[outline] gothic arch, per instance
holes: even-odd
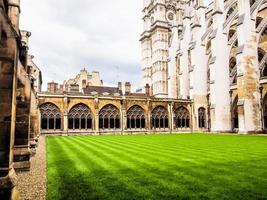
[[[198,125],[200,129],[202,129],[206,128],[206,109],[204,107],[200,107],[198,110]]]
[[[120,128],[120,113],[119,109],[115,106],[111,104],[108,104],[101,109],[99,113],[99,127],[100,129],[104,129],[115,130]]]
[[[161,106],[157,106],[159,107],[154,108],[152,112],[151,118],[152,122],[152,127],[158,129],[164,129],[169,128],[169,126],[168,111],[165,107]]]
[[[175,126],[177,129],[190,128],[190,115],[189,110],[182,106],[178,108],[174,111],[174,118]]]
[[[76,105],[71,108],[68,114],[68,127],[69,129],[78,130],[83,130],[92,129],[93,127],[93,116],[91,111],[89,107],[84,104],[81,103]]]
[[[131,107],[130,107],[127,112],[127,128],[130,129],[138,129],[145,128],[145,113],[144,109],[140,106],[139,105],[135,105]]]
[[[39,109],[40,109],[41,117],[41,129],[44,130],[60,130],[61,128],[62,115],[59,108],[54,104],[52,103],[45,103],[41,105]]]
[[[231,115],[232,113],[232,126],[233,130],[238,129],[239,127],[238,111],[238,96],[236,96],[232,104]]]

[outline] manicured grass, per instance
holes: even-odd
[[[62,199],[66,200],[91,199],[133,200],[152,199],[166,200],[175,199],[235,199],[267,199],[267,137],[257,136],[182,134],[180,135],[149,135],[127,136],[97,136],[47,137],[48,191],[47,198],[51,200]]]

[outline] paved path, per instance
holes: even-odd
[[[46,196],[46,152],[45,137],[40,135],[39,142],[36,154],[32,157],[31,158],[31,170],[27,172],[21,172],[17,174],[18,176],[18,189],[20,193],[20,196],[22,200],[45,200]]]

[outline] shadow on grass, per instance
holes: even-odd
[[[244,200],[249,199],[267,199],[267,177],[265,168],[256,170],[251,169],[251,164],[262,165],[267,163],[267,159],[257,160],[248,160],[240,162],[226,162],[224,163],[206,162],[206,166],[189,163],[184,163],[181,165],[173,165],[165,163],[165,169],[157,169],[157,166],[150,166],[139,162],[139,166],[133,169],[117,164],[119,162],[114,158],[107,158],[108,155],[98,150],[93,152],[94,156],[102,161],[108,162],[113,168],[105,168],[100,164],[95,162],[82,147],[82,143],[78,144],[80,149],[75,148],[75,145],[68,141],[60,142],[56,140],[53,144],[56,148],[50,150],[60,152],[58,156],[62,156],[64,159],[60,160],[61,157],[52,159],[49,163],[48,170],[48,199],[70,199],[74,200],[91,199],[131,200],[152,199],[166,199],[170,200],[175,199],[240,199]],[[86,167],[80,168],[77,163]],[[138,162],[134,158],[131,162]],[[228,169],[221,171],[216,169]],[[159,163],[159,165],[164,165],[164,163]],[[108,148],[103,150],[107,152]],[[74,162],[75,159],[80,162]]]

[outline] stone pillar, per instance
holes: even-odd
[[[211,36],[211,51],[214,58],[214,67],[217,69],[214,69],[213,77],[211,77],[212,81],[214,85],[214,94],[213,98],[211,92],[211,97],[212,103],[215,109],[214,112],[214,125],[212,125],[212,132],[230,132],[231,128],[230,100],[230,96],[229,93],[230,89],[229,70],[229,63],[228,65],[229,58],[227,40],[227,35],[223,31],[223,24],[225,17],[223,13],[224,5],[224,0],[214,0],[213,22],[213,26],[214,30]]]
[[[68,133],[68,98],[66,94],[64,96],[64,106],[63,121],[63,133]]]
[[[168,108],[169,116],[168,115],[169,119],[169,125],[170,133],[172,133],[174,128],[173,117],[173,103],[172,102],[168,104]]]
[[[31,91],[31,101],[30,118],[30,149],[33,154],[34,152],[35,154],[38,140],[38,133],[39,135],[38,128],[38,124],[39,120],[38,115],[38,100],[36,96],[36,92],[35,94],[34,91]]]
[[[16,181],[17,181],[13,163],[13,155],[14,141],[15,129],[16,107],[16,84],[17,80],[16,76],[17,72],[17,51],[16,36],[12,31],[8,24],[3,23],[0,29],[6,31],[6,40],[2,39],[3,42],[0,47],[0,108],[1,112],[0,119],[0,179],[0,199],[18,199],[18,193],[16,189]],[[3,2],[1,0],[0,5],[1,9],[3,9],[0,14],[0,22],[6,21],[2,11],[5,12]]]
[[[23,66],[20,66],[19,72],[19,76],[17,88],[17,101],[16,122],[15,131],[14,154],[14,167],[15,169],[24,170],[29,170],[30,168],[30,156],[31,154],[29,146],[30,132],[30,119],[31,97],[31,87],[30,83],[27,79],[23,80],[20,79],[23,77],[27,77],[27,75],[23,68]]]
[[[146,126],[147,132],[150,132],[152,128],[151,123],[152,125],[151,118],[151,111],[152,113],[151,108],[151,102],[149,101],[147,101],[147,109],[148,107],[147,111],[147,115]]]
[[[186,7],[185,15],[183,19],[184,23],[184,29],[181,38],[181,47],[182,52],[180,52],[180,93],[179,98],[186,99],[188,98],[189,94],[189,59],[188,55],[189,45],[191,38],[190,17],[190,13],[189,11],[190,9],[188,4]]]
[[[259,73],[257,57],[257,39],[255,29],[255,21],[252,20],[250,9],[250,1],[238,0],[238,7],[239,17],[237,27],[238,45],[239,45],[237,53],[237,77],[238,96],[239,100],[238,102],[239,110],[238,108],[239,116],[239,133],[253,133],[261,131],[260,114],[260,104],[259,81]]]
[[[95,111],[94,126],[94,132],[95,134],[99,134],[99,101],[98,97],[95,97]]]
[[[192,29],[193,40],[190,47],[191,51],[191,68],[189,69],[190,73],[190,99],[194,99],[194,106],[192,118],[193,118],[193,131],[199,130],[198,121],[198,109],[201,107],[207,108],[207,69],[208,71],[207,62],[208,62],[205,49],[205,46],[202,45],[202,37],[206,31],[206,27],[204,25],[206,20],[205,17],[205,7],[200,3],[197,8],[196,13],[194,17],[191,25]]]
[[[179,63],[177,59],[177,52],[179,44],[178,33],[178,29],[175,25],[172,29],[172,34],[173,34],[171,47],[170,47],[169,51],[168,68],[168,98],[178,98],[178,69]]]

